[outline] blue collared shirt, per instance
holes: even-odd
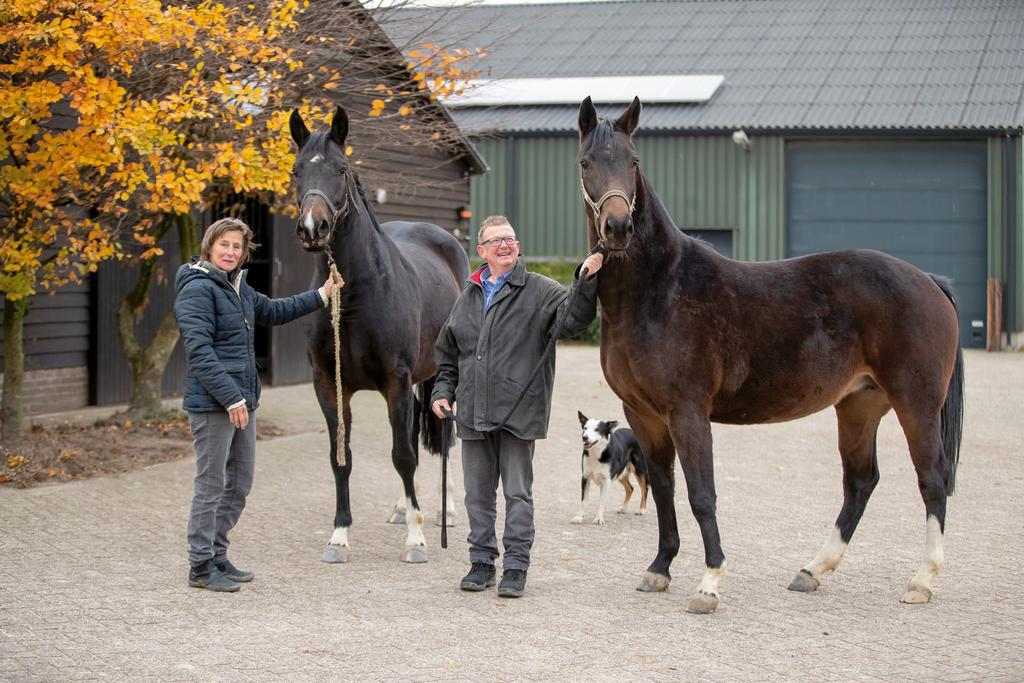
[[[496,282],[492,284],[489,280],[490,274],[489,267],[485,266],[480,276],[480,281],[483,288],[484,296],[484,312],[486,313],[492,302],[494,294],[500,289],[512,274],[514,269],[496,278]]]

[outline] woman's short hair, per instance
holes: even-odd
[[[243,251],[238,266],[242,266],[259,245],[253,241],[253,232],[247,224],[240,219],[228,217],[218,220],[211,224],[206,230],[203,236],[201,246],[201,259],[209,262],[213,244],[225,233],[229,231],[240,231],[243,236]]]

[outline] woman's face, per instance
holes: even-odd
[[[241,261],[244,245],[244,236],[240,230],[227,230],[211,245],[210,258],[211,263],[225,272],[230,272],[237,268]]]

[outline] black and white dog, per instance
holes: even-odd
[[[582,429],[583,452],[582,460],[581,496],[579,513],[572,521],[577,524],[583,522],[584,507],[589,483],[593,482],[600,486],[600,498],[598,510],[593,522],[597,524],[604,524],[604,509],[611,481],[618,480],[625,489],[625,497],[619,513],[624,513],[634,490],[630,480],[631,473],[641,491],[640,507],[637,514],[642,515],[646,513],[648,490],[648,481],[646,460],[633,431],[627,427],[617,427],[618,421],[602,421],[588,418],[578,410],[578,415]]]

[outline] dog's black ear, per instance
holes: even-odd
[[[615,427],[619,424],[617,420],[614,420],[607,422],[607,428],[609,435]]]
[[[580,411],[578,411],[578,416],[581,426],[581,427],[585,427],[588,420],[588,418]]]

